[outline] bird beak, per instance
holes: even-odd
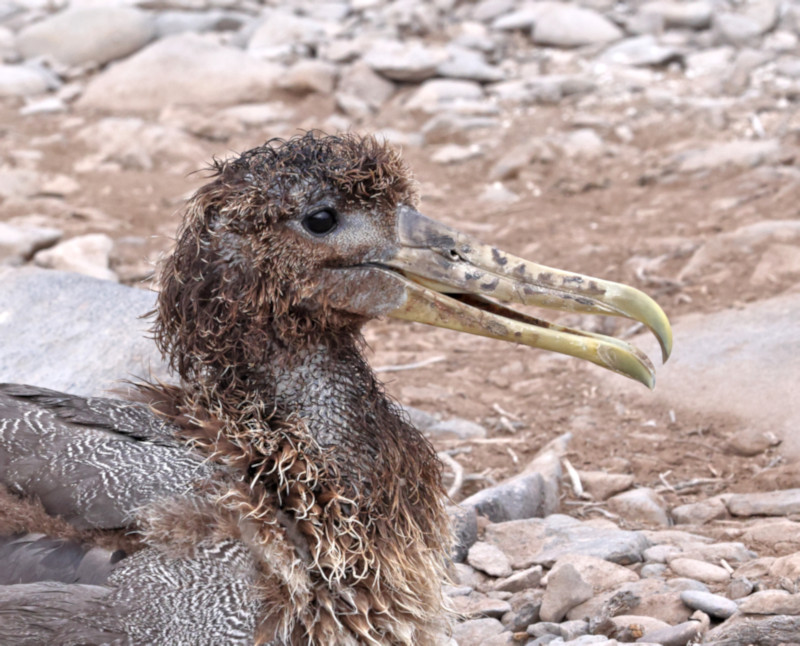
[[[640,322],[649,328],[659,341],[664,362],[669,357],[672,343],[671,327],[665,314],[655,301],[637,289],[622,284],[558,270],[521,259],[479,242],[447,226],[427,218],[410,207],[398,208],[397,230],[398,243],[379,263],[401,280],[405,297],[399,306],[389,312],[389,316],[536,347],[584,359],[654,388],[655,372],[652,364],[643,352],[622,340],[603,335],[560,326],[510,309],[504,304],[513,303],[538,306],[565,311],[624,317]]]

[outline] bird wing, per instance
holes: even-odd
[[[145,404],[102,398],[84,398],[31,386],[0,384],[0,482],[15,493],[40,499],[47,513],[60,516],[78,529],[106,529],[123,527],[129,523],[135,510],[157,498],[187,493],[196,482],[210,478],[215,467],[187,449],[173,434],[173,428],[155,416]]]

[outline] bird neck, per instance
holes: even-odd
[[[241,378],[238,403],[213,401],[214,388],[199,383],[171,399],[183,413],[175,419],[189,443],[242,475],[217,500],[238,518],[259,520],[255,543],[264,552],[263,567],[268,586],[279,585],[287,598],[304,599],[279,618],[278,632],[285,636],[303,634],[313,638],[310,643],[340,644],[340,627],[366,643],[431,644],[441,627],[443,604],[440,588],[451,541],[438,460],[429,442],[409,423],[385,394],[354,341],[315,345],[282,352],[277,347],[272,358]],[[291,561],[305,566],[288,577],[273,567],[275,545],[284,545]],[[408,635],[409,639],[389,639],[386,635]],[[375,631],[386,636],[376,643]]]

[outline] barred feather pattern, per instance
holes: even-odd
[[[0,482],[19,494],[40,499],[47,511],[61,516],[78,529],[99,529],[123,527],[132,520],[134,511],[157,498],[185,493],[196,482],[210,479],[216,469],[200,455],[189,453],[174,436],[174,428],[169,428],[143,404],[103,399],[85,399],[29,386],[0,385]]]

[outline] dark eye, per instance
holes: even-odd
[[[338,219],[337,214],[333,209],[322,209],[306,216],[303,220],[303,226],[310,232],[317,235],[327,234],[336,228]]]

